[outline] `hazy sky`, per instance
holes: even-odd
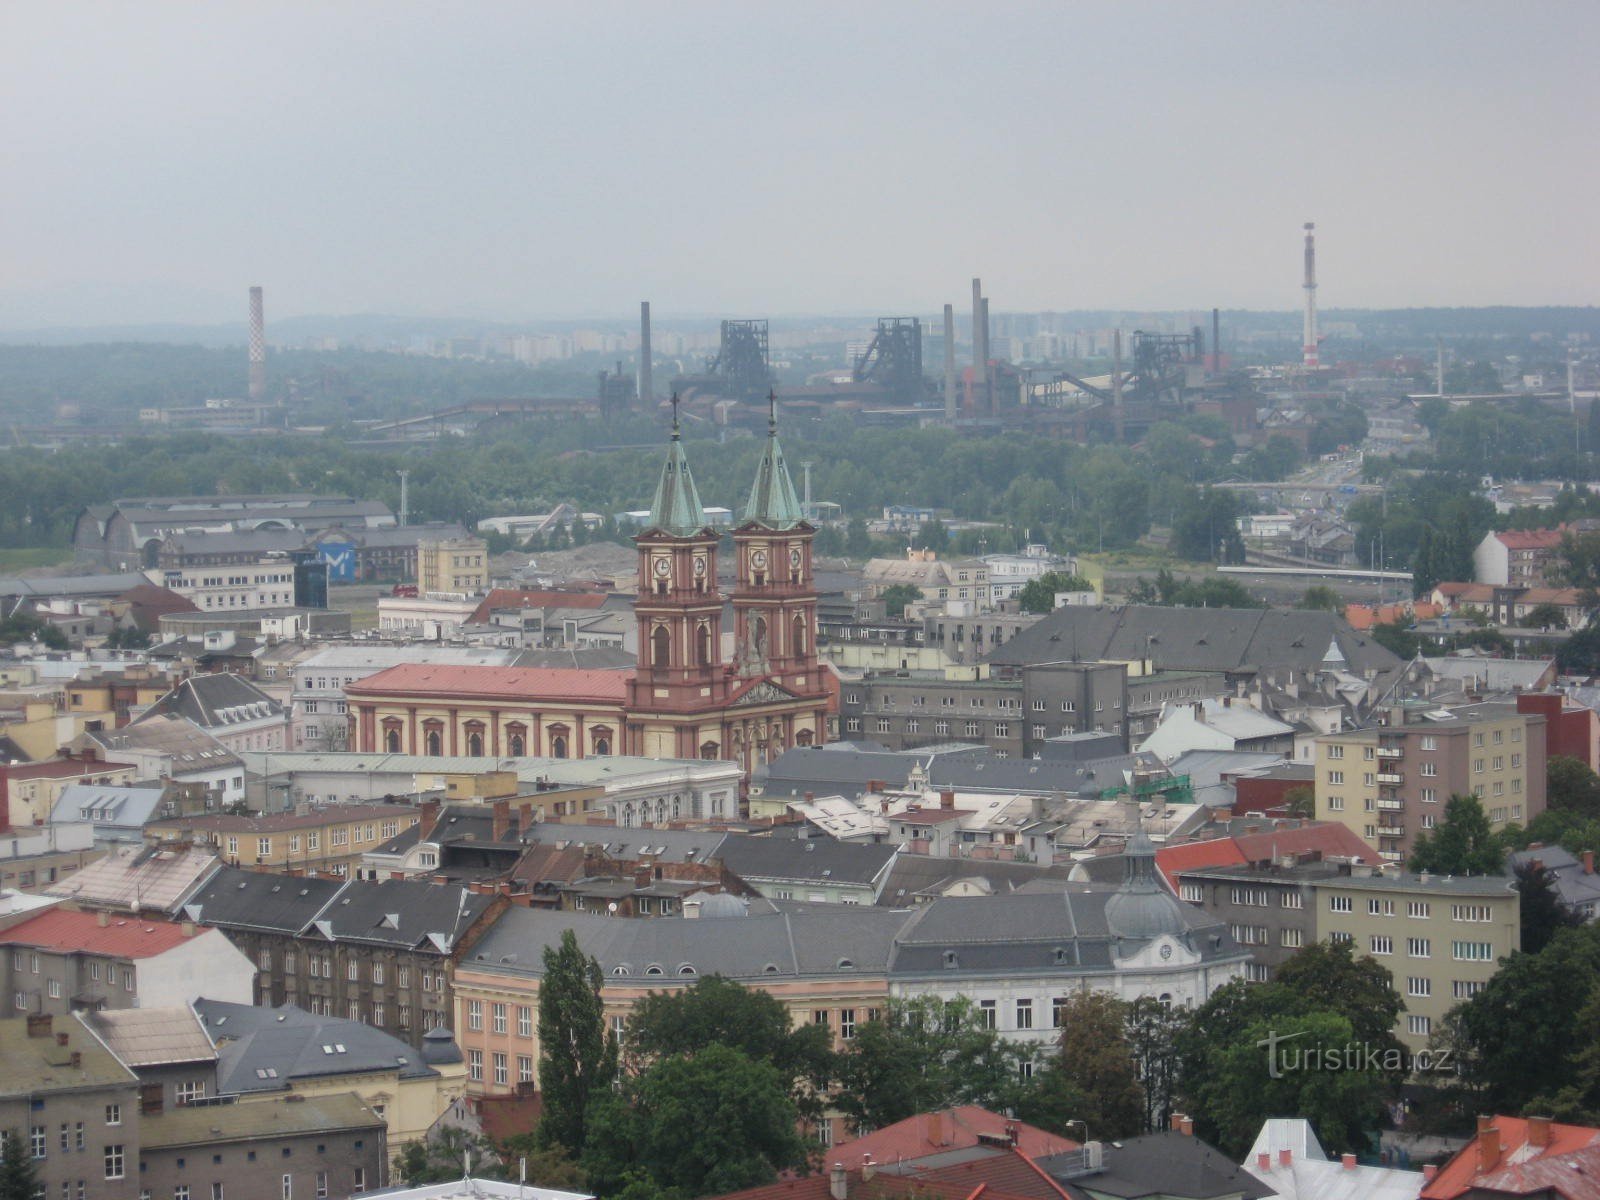
[[[648,297],[660,314],[920,313],[968,299],[971,275],[982,274],[994,309],[1297,307],[1301,223],[1317,221],[1324,307],[1594,303],[1600,290],[1600,78],[1596,0],[1518,2],[1010,3],[528,1],[487,3],[4,0],[0,7],[0,328],[63,323],[241,320],[247,284],[266,285],[270,315],[366,312],[493,317],[626,316]]]

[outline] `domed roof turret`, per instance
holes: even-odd
[[[1179,901],[1165,890],[1156,877],[1155,847],[1141,827],[1130,840],[1124,853],[1126,877],[1118,889],[1106,902],[1105,912],[1108,929],[1113,936],[1137,940],[1150,940],[1162,935],[1181,936],[1187,929]]]

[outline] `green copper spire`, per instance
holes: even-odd
[[[675,393],[672,398],[673,417],[669,450],[651,508],[649,527],[677,536],[687,537],[698,533],[706,527],[707,523],[688,463],[682,449],[678,415],[678,398]]]
[[[767,441],[743,517],[744,521],[755,521],[770,529],[781,530],[792,528],[804,519],[804,512],[786,467],[782,451],[777,438],[775,392],[769,392],[769,425]]]

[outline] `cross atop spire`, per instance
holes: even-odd
[[[770,529],[781,530],[792,528],[802,522],[804,513],[786,466],[777,437],[776,399],[774,390],[769,392],[769,426],[767,439],[743,517],[745,521],[754,521]]]
[[[676,441],[681,440],[680,435],[679,408],[680,401],[678,393],[673,391],[670,402],[672,410],[671,427],[671,440]]]

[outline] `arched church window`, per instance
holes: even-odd
[[[511,757],[523,757],[526,752],[526,743],[522,734],[514,733],[508,738],[508,750]]]
[[[802,656],[807,653],[806,644],[807,623],[804,615],[796,615],[793,620],[793,628],[791,646],[791,653],[795,656]]]
[[[384,735],[385,741],[385,751],[392,753],[398,753],[400,750],[400,734],[398,729],[391,728],[386,730]]]
[[[658,625],[651,636],[652,652],[652,666],[658,668],[665,668],[670,666],[670,634],[666,626]]]
[[[710,634],[709,625],[700,622],[696,630],[696,661],[698,665],[703,666],[709,665],[711,660],[710,641]]]
[[[559,759],[564,759],[568,757],[568,745],[567,738],[563,735],[555,735],[551,741],[551,746],[552,756]]]
[[[431,730],[427,732],[425,740],[426,754],[430,756],[438,756],[442,754],[442,734],[437,730]]]
[[[754,619],[752,641],[754,652],[758,658],[765,658],[767,653],[768,635],[767,623],[763,617],[758,616]]]

